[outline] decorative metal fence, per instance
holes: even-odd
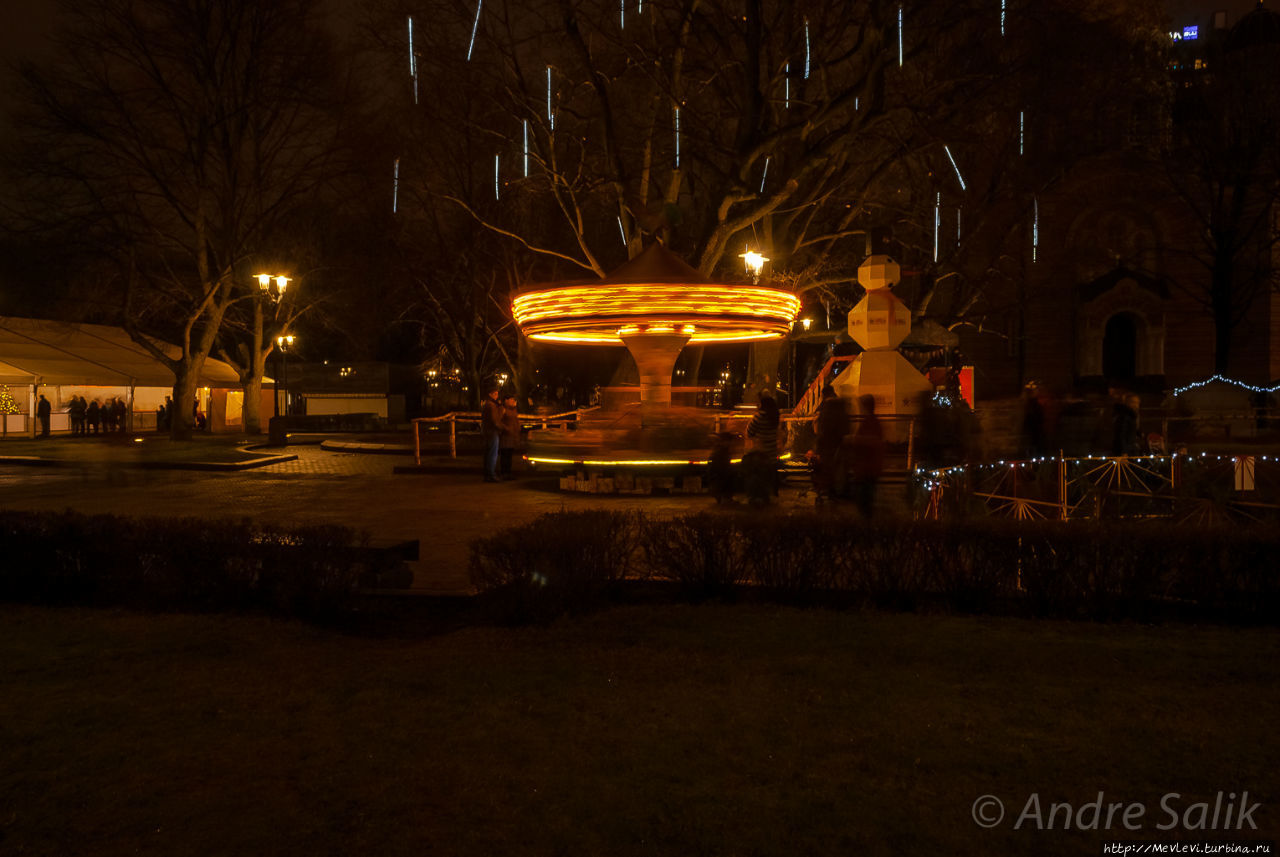
[[[915,512],[919,517],[938,519],[975,514],[1016,519],[1163,519],[1196,524],[1226,521],[1280,524],[1280,456],[1201,453],[1172,455],[1056,457],[1000,461],[915,471],[912,486]]]

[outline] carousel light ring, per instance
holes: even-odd
[[[648,283],[622,285],[602,283],[597,285],[571,285],[528,292],[513,299],[513,314],[518,325],[529,338],[550,341],[624,345],[622,336],[633,331],[688,334],[688,343],[741,342],[785,337],[800,309],[800,299],[792,292],[764,287],[709,284]]]

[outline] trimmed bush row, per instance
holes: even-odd
[[[1181,528],[1165,523],[1068,522],[1019,522],[991,519],[949,522],[886,520],[871,524],[819,514],[787,516],[704,513],[668,519],[650,519],[622,511],[556,512],[472,544],[471,581],[512,621],[539,620],[595,607],[610,600],[623,580],[664,581],[690,599],[737,597],[745,593],[775,601],[832,606],[866,604],[901,609],[933,608],[963,612],[1009,612],[1026,615],[1107,619],[1140,619],[1185,612],[1232,620],[1273,622],[1280,618],[1280,533],[1273,530]]]
[[[117,605],[148,608],[204,611],[257,610],[312,619],[330,618],[348,609],[360,575],[369,573],[370,554],[361,550],[353,530],[327,526],[286,528],[241,521],[141,518],[63,513],[0,511],[0,599],[44,604]]]

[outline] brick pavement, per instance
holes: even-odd
[[[410,456],[327,452],[316,446],[291,446],[288,451],[298,459],[240,472],[204,472],[131,469],[114,464],[87,462],[50,468],[0,466],[0,507],[123,514],[141,516],[246,517],[283,524],[337,523],[367,532],[375,539],[420,539],[422,559],[414,565],[414,591],[436,594],[463,594],[470,590],[467,573],[470,543],[477,538],[548,512],[602,507],[641,510],[662,516],[715,508],[709,497],[676,495],[668,497],[601,496],[558,492],[554,476],[526,476],[511,483],[487,484],[468,462],[435,459],[436,473],[393,475],[394,466],[413,462]],[[783,510],[801,508],[813,502],[793,489],[785,489],[779,503]]]

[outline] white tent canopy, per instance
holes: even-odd
[[[172,387],[175,379],[172,371],[129,337],[121,327],[6,317],[0,317],[0,384],[57,386],[72,385],[101,386]],[[226,363],[209,357],[205,362],[198,379],[199,386],[231,388],[240,385],[236,372]],[[164,352],[176,358],[181,352],[175,345],[156,342]]]

